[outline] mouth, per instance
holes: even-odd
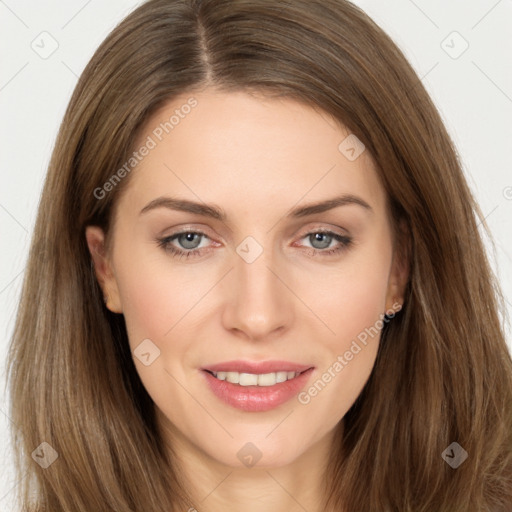
[[[201,372],[205,377],[208,386],[215,396],[227,405],[246,412],[264,412],[275,408],[289,401],[305,387],[314,371],[315,366],[295,364],[281,361],[263,362],[251,362],[233,361],[210,366],[205,368],[201,368]]]

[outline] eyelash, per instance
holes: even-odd
[[[183,231],[163,238],[157,238],[156,241],[161,248],[173,257],[181,258],[182,257],[188,258],[201,256],[204,250],[210,250],[206,248],[188,250],[181,250],[172,245],[171,242],[178,238],[180,235],[187,234],[196,234],[206,238],[210,238],[206,234],[200,231]],[[330,236],[340,244],[336,247],[331,249],[316,249],[307,247],[308,255],[312,257],[317,255],[330,256],[340,253],[348,249],[352,244],[352,238],[348,236],[340,235],[331,231],[319,229],[305,234],[301,239],[302,239],[315,234],[322,234]]]

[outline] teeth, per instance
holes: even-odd
[[[238,384],[242,386],[270,386],[295,378],[299,373],[293,372],[279,371],[279,372],[263,374],[256,374],[232,372],[212,372],[215,377],[220,380],[226,380],[226,381],[234,384]]]

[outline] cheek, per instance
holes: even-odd
[[[323,310],[327,311],[334,330],[342,343],[342,347],[346,344],[347,340],[351,340],[358,336],[365,329],[373,326],[385,311],[385,302],[387,287],[387,269],[379,269],[377,265],[369,268],[362,268],[338,281],[338,288],[336,293],[332,293],[330,297],[323,306]]]
[[[316,274],[314,279],[309,277],[300,290],[306,301],[314,305],[314,311],[327,327],[322,331],[326,334],[319,336],[317,350],[322,353],[322,363],[312,387],[304,390],[301,403],[306,404],[312,401],[318,413],[334,414],[333,418],[341,418],[351,406],[362,390],[373,369],[378,350],[385,309],[385,302],[392,254],[390,245],[384,237],[364,249],[347,256],[339,266]]]
[[[373,326],[382,316],[385,311],[386,298],[392,253],[391,248],[384,237],[374,243],[347,253],[336,265],[311,267],[311,273],[300,269],[300,275],[294,275],[295,283],[300,283],[296,292],[326,326],[324,340],[332,339],[331,345],[339,350],[366,328]]]
[[[194,338],[187,335],[189,314],[194,305],[204,293],[202,287],[194,289],[190,279],[164,258],[157,259],[151,258],[135,248],[131,248],[123,253],[130,254],[129,258],[119,259],[116,265],[116,272],[130,348],[137,371],[146,390],[156,404],[176,413],[178,417],[186,414],[181,405],[187,401],[179,382],[184,382],[186,377],[182,363]],[[142,356],[148,353],[149,357],[146,365]]]
[[[186,320],[186,314],[200,298],[202,287],[192,280],[192,274],[189,279],[175,266],[164,257],[157,260],[138,255],[136,251],[132,251],[129,259],[120,260],[116,268],[116,275],[126,324],[131,346],[135,345],[142,339],[148,338],[157,340],[161,340],[167,335],[171,336],[173,329],[182,319]]]

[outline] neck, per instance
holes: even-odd
[[[171,447],[177,469],[186,486],[186,490],[192,501],[187,512],[199,511],[222,512],[229,510],[244,510],[244,512],[302,512],[325,512],[323,501],[325,497],[325,472],[334,437],[334,431],[330,432],[302,453],[297,449],[299,455],[292,461],[284,465],[272,465],[247,467],[242,464],[234,466],[225,464],[211,457],[197,446],[192,443],[165,418],[160,418],[160,424],[163,437]],[[245,446],[242,441],[239,446]]]

